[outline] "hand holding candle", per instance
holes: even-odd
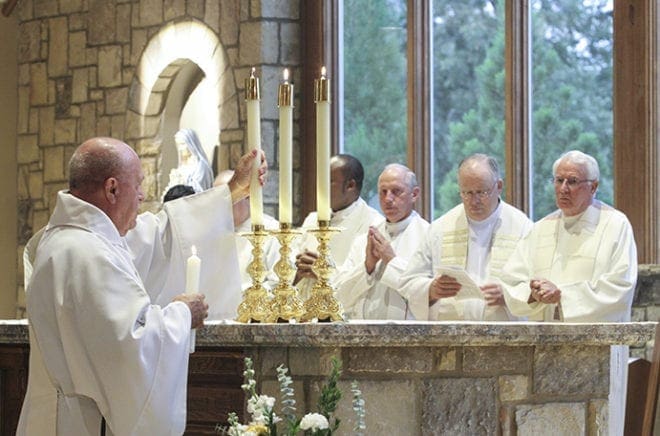
[[[326,77],[326,68],[322,67],[320,79],[315,80],[314,94],[314,98],[316,105],[316,143],[317,165],[317,213],[319,221],[330,221],[331,214],[330,195],[330,108],[329,83]]]
[[[292,129],[293,85],[288,83],[288,69],[285,69],[283,75],[284,83],[279,85],[278,99],[279,113],[279,219],[280,223],[291,224],[292,220]]]
[[[261,149],[260,141],[261,137],[260,128],[260,102],[259,81],[255,74],[255,68],[252,68],[250,76],[245,83],[246,88],[245,92],[247,115],[247,144],[248,150]],[[259,226],[263,225],[263,210],[262,187],[259,181],[258,171],[260,164],[260,159],[255,159],[250,186],[250,212],[251,222],[253,226]]]

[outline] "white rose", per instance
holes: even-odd
[[[305,430],[310,430],[315,431],[317,430],[328,429],[329,424],[325,416],[321,414],[315,413],[309,413],[304,416],[301,421],[300,425],[300,429]]]

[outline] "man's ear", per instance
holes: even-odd
[[[421,190],[419,186],[415,186],[412,190],[412,192],[413,202],[417,200],[421,192]]]
[[[355,179],[348,179],[346,182],[346,190],[353,189],[353,190],[357,190],[357,183]]]
[[[109,203],[115,204],[117,200],[118,186],[118,182],[116,178],[112,177],[106,179],[104,183],[104,190],[105,196]]]

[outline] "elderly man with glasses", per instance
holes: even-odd
[[[530,231],[532,224],[525,214],[500,199],[503,185],[497,160],[484,154],[474,154],[463,160],[458,169],[458,183],[462,202],[432,223],[429,232],[413,255],[403,276],[401,293],[408,301],[409,309],[416,320],[515,320],[506,307],[501,286],[496,280],[504,264],[513,252],[518,241]]]
[[[505,267],[502,277],[507,305],[514,314],[528,317],[532,320],[578,322],[623,322],[631,320],[631,308],[637,276],[637,252],[631,224],[623,213],[595,199],[599,181],[599,169],[597,161],[593,157],[579,151],[569,151],[554,162],[552,179],[558,210],[535,223],[531,232],[520,244]],[[615,346],[612,354],[610,384],[610,434],[622,434],[627,347]]]

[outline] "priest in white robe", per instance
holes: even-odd
[[[407,265],[409,258],[426,234],[429,224],[413,209],[420,192],[416,176],[409,168],[400,164],[391,164],[385,167],[378,180],[379,201],[386,220],[379,225],[370,227],[368,233],[358,236],[336,280],[337,298],[342,304],[346,318],[352,319],[368,319],[395,320],[414,319],[408,309],[407,300],[399,293],[401,276]]]
[[[513,313],[535,320],[575,322],[629,322],[637,275],[637,252],[631,224],[623,213],[595,199],[599,181],[599,169],[597,161],[591,156],[575,150],[563,154],[553,165],[553,182],[558,210],[535,223],[531,233],[522,241],[506,265],[502,276],[507,304]],[[611,355],[609,435],[623,434],[628,351],[626,346],[614,346]]]
[[[31,347],[41,355],[42,377],[33,377],[34,367],[30,365],[29,383],[48,383],[56,393],[55,415],[48,403],[51,397],[44,386],[34,386],[38,395],[26,396],[17,434],[100,434],[102,428],[109,434],[181,434],[185,428],[188,345],[191,327],[201,326],[209,311],[202,294],[177,295],[172,302],[162,307],[152,304],[124,236],[138,224],[137,209],[143,198],[141,187],[143,176],[139,159],[133,150],[122,142],[108,138],[96,138],[86,142],[75,152],[70,165],[70,190],[60,192],[55,210],[39,244],[27,293],[28,314],[32,329]],[[231,202],[245,196],[249,185],[249,172],[256,153],[243,158],[241,177],[230,188],[216,191],[214,208],[220,210],[219,215],[231,215]],[[166,241],[151,241],[152,245],[163,245],[177,251],[187,240],[179,235],[176,217],[172,217]],[[231,225],[223,229],[219,226],[216,230],[231,233]],[[164,280],[170,283],[177,281],[169,277]]]
[[[249,196],[233,204],[233,220],[235,232],[234,236],[237,251],[239,268],[241,280],[241,290],[244,291],[254,284],[248,272],[248,267],[252,261],[253,257],[252,252],[253,246],[246,237],[241,235],[252,231],[252,226],[250,216],[250,205]],[[272,290],[277,284],[279,280],[274,271],[274,265],[279,259],[279,252],[280,246],[277,240],[273,235],[266,238],[262,247],[263,253],[262,262],[266,269],[267,274],[262,285],[266,288]],[[224,170],[219,173],[214,182],[214,186],[220,186],[227,185],[234,175],[234,170]],[[279,223],[273,216],[263,213],[263,222],[265,230],[277,230],[279,227]]]
[[[360,197],[364,176],[364,169],[359,160],[349,154],[340,154],[332,157],[330,164],[331,192],[330,204],[332,211],[330,226],[338,228],[341,232],[333,234],[329,242],[330,254],[335,266],[335,271],[331,278],[332,282],[341,268],[349,253],[352,243],[358,235],[365,234],[371,225],[377,225],[384,221],[383,216],[375,209],[371,207]],[[298,241],[295,264],[297,271],[294,283],[299,290],[303,300],[307,298],[316,280],[316,276],[312,270],[312,266],[317,257],[318,242],[312,233],[305,233]],[[302,226],[303,230],[318,228],[318,218],[316,212],[312,212],[305,219]]]
[[[419,248],[412,256],[402,279],[402,293],[408,300],[413,316],[418,320],[470,320],[507,321],[518,319],[509,312],[504,300],[502,287],[497,281],[502,267],[515,248],[518,241],[530,231],[532,223],[525,214],[500,199],[503,185],[497,162],[494,158],[483,154],[474,154],[463,160],[458,168],[458,182],[462,203],[431,223],[430,229]],[[467,279],[460,282],[461,276]]]

